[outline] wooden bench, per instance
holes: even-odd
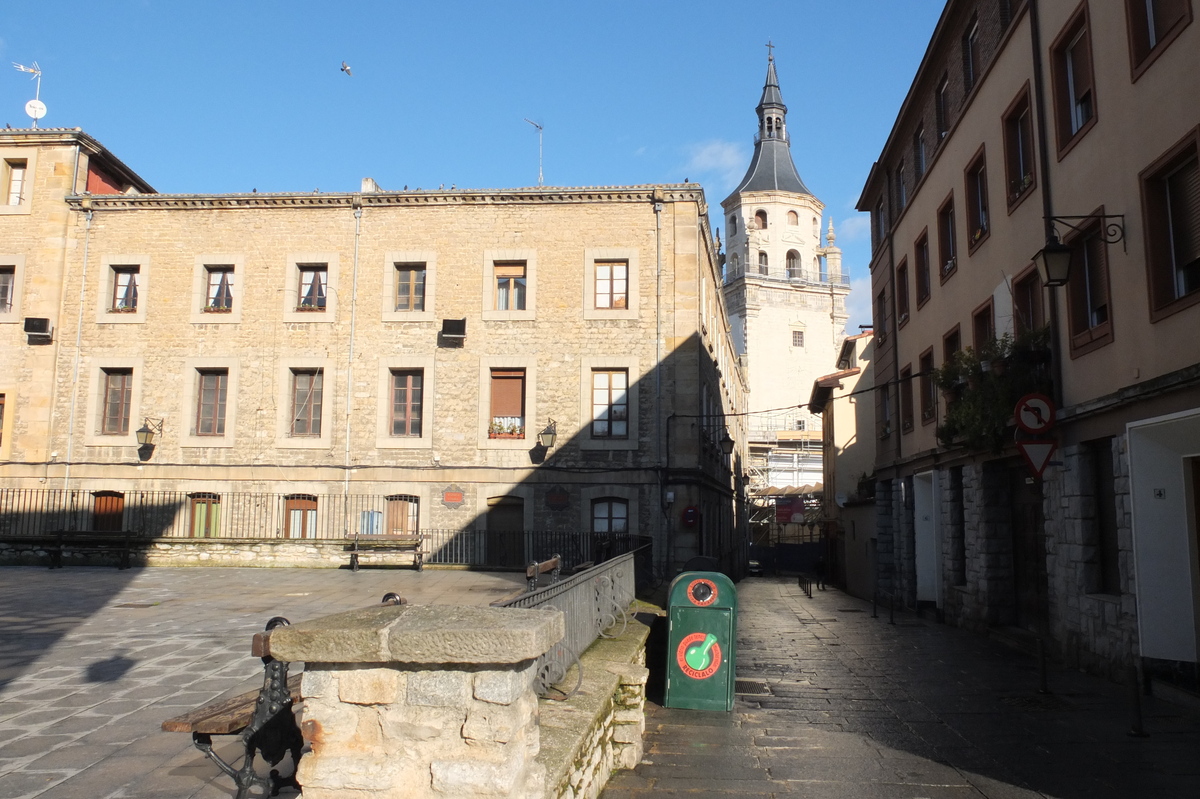
[[[129,569],[133,542],[139,536],[131,531],[115,531],[109,532],[87,531],[53,531],[46,535],[20,538],[24,542],[35,543],[46,548],[50,556],[50,569],[63,568],[63,551],[82,553],[109,553],[114,552],[118,554],[118,569]]]
[[[359,555],[363,552],[401,552],[413,554],[413,563],[417,571],[422,570],[424,557],[427,553],[424,546],[429,537],[427,534],[381,534],[351,533],[349,537],[350,543],[345,549],[350,552],[350,569],[356,573],[359,569]]]

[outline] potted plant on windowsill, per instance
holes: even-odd
[[[232,309],[228,307],[223,307],[205,306],[202,310],[203,313],[224,314],[231,313]]]
[[[299,305],[295,307],[295,312],[323,312],[326,310],[324,306],[310,305]]]
[[[117,307],[108,308],[108,313],[119,314],[134,313],[138,312],[136,306],[121,306]]]

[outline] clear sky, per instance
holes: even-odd
[[[473,2],[409,2],[109,0],[102,2],[4,0],[0,5],[0,122],[26,128],[25,102],[33,97],[34,83],[7,65],[37,61],[44,73],[40,97],[49,109],[41,127],[82,127],[161,192],[352,191],[369,175],[385,189],[514,187],[537,184],[537,132],[524,118],[544,124],[544,183],[561,186],[697,181],[704,186],[715,226],[722,226],[719,205],[748,167],[770,39],[775,53],[796,166],[833,218],[852,282],[849,333],[870,322],[868,223],[853,207],[907,90],[942,8],[940,0],[639,1]],[[347,61],[354,76],[339,71]]]

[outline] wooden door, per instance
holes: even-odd
[[[102,491],[94,493],[94,500],[92,530],[98,532],[118,532],[124,529],[123,519],[124,509],[124,496],[121,492]]]
[[[1010,468],[1015,608],[1015,625],[1034,632],[1045,632],[1048,624],[1048,585],[1041,483],[1036,478],[1028,482],[1029,472],[1022,466]]]
[[[486,519],[488,546],[488,562],[497,566],[516,567],[527,565],[524,543],[524,500],[519,497],[506,496],[489,498]]]

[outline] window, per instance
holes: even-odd
[[[798,330],[792,330],[792,347],[804,347],[804,331]]]
[[[981,71],[981,62],[979,32],[979,23],[974,18],[968,26],[967,32],[963,38],[962,49],[964,81],[965,91],[969,93],[979,80]]]
[[[920,181],[926,170],[926,156],[924,138],[924,129],[921,125],[914,134],[913,139],[913,149],[914,177],[915,181]]]
[[[93,495],[93,514],[91,530],[95,532],[117,532],[124,529],[124,497],[123,493],[112,491],[96,491]]]
[[[909,303],[908,270],[906,261],[902,260],[900,264],[897,268],[896,279],[897,283],[896,288],[896,294],[898,321],[898,325],[902,325],[908,320],[909,314]]]
[[[404,437],[420,437],[422,433],[423,370],[391,370],[391,383],[392,405],[390,425],[390,435]]]
[[[973,344],[976,351],[980,350],[984,345],[995,339],[995,326],[992,300],[990,298],[972,313]]]
[[[905,182],[905,166],[902,159],[895,171],[895,186],[896,208],[898,214],[903,211],[907,203],[907,194]]]
[[[100,431],[104,435],[127,435],[129,431],[133,379],[132,370],[126,369],[102,369],[104,395]]]
[[[798,252],[794,250],[789,250],[786,256],[786,263],[787,277],[790,279],[797,279],[801,278],[800,261],[800,257]]]
[[[913,429],[913,403],[912,372],[911,365],[907,365],[900,372],[899,384],[900,394],[900,410],[902,431],[906,433]]]
[[[413,311],[418,312],[425,310],[425,290],[427,271],[426,263],[395,263],[396,275],[396,287],[395,310],[399,312]]]
[[[15,293],[16,279],[16,268],[12,265],[0,265],[0,313],[9,313],[13,310]]]
[[[393,535],[403,535],[417,532],[419,528],[419,498],[411,495],[393,495],[387,497],[387,525],[385,533]]]
[[[290,431],[291,437],[320,437],[322,418],[323,369],[291,369],[292,409]]]
[[[890,393],[890,389],[885,385],[879,393],[880,438],[884,438],[890,435],[892,430],[892,403]]]
[[[1060,158],[1094,123],[1095,115],[1090,38],[1087,9],[1085,3],[1051,47],[1051,63],[1058,147]]]
[[[619,534],[628,532],[628,500],[610,497],[605,497],[592,501],[592,532],[599,534]]]
[[[1141,174],[1143,217],[1146,228],[1146,258],[1150,290],[1151,319],[1155,321],[1200,302],[1200,163],[1198,159],[1197,130],[1193,132],[1183,141]]]
[[[874,332],[878,342],[882,343],[886,340],[887,334],[886,320],[887,316],[886,301],[886,289],[881,289],[877,296],[874,310],[875,314]]]
[[[924,230],[915,244],[915,258],[917,303],[919,308],[930,299],[931,292],[931,283],[928,235]]]
[[[190,535],[194,538],[213,538],[219,536],[220,522],[220,496],[212,493],[199,493],[190,495],[191,514]]]
[[[136,265],[111,266],[112,276],[112,293],[109,311],[114,313],[131,312],[136,312],[138,307],[138,279],[140,267]]]
[[[594,268],[595,280],[595,308],[600,309],[625,309],[627,305],[628,277],[628,261],[597,261]]]
[[[593,438],[627,438],[629,434],[628,425],[629,414],[628,401],[628,372],[624,370],[592,370],[592,420],[591,429]]]
[[[951,195],[939,209],[938,214],[938,260],[940,280],[944,282],[957,268],[957,244],[954,203]]]
[[[935,95],[935,113],[938,139],[939,143],[948,134],[950,121],[949,86],[948,76],[943,76],[938,85]]]
[[[1126,9],[1128,21],[1133,75],[1135,80],[1192,19],[1190,0],[1126,0]]]
[[[1096,221],[1068,243],[1072,250],[1069,280],[1067,286],[1069,328],[1071,336],[1071,355],[1076,357],[1112,341],[1112,331],[1105,246],[1101,238],[1100,222]]]
[[[198,375],[199,383],[197,397],[197,407],[195,436],[221,436],[225,435],[226,399],[228,383],[228,370],[199,370]]]
[[[299,286],[298,299],[295,311],[306,312],[325,312],[326,304],[328,281],[328,264],[298,264]]]
[[[768,256],[767,252],[760,251],[758,254],[758,269],[760,275],[769,275]]]
[[[219,266],[206,266],[206,298],[203,310],[208,313],[227,313],[232,311],[233,303],[234,267],[230,265],[223,265]]]
[[[794,211],[788,211],[787,218],[787,222],[789,226],[798,226],[799,222],[798,218],[798,214]]]
[[[1036,269],[1028,269],[1013,281],[1014,332],[1018,334],[1040,330],[1045,326],[1042,307],[1042,283]]]
[[[969,251],[973,252],[986,238],[989,232],[989,224],[985,152],[981,149],[966,171],[967,216],[969,239]]]
[[[5,160],[6,183],[5,190],[5,204],[9,206],[19,206],[24,198],[28,161],[21,159]]]
[[[933,350],[930,348],[920,355],[919,364],[920,377],[919,388],[921,415],[923,424],[933,421],[936,415],[936,402],[934,398],[934,361]]]
[[[736,215],[731,215],[729,218],[729,235],[732,236],[737,234],[738,230],[738,221]]]
[[[290,495],[285,497],[284,505],[285,525],[285,537],[299,539],[316,538],[318,497],[310,495]]]
[[[521,261],[504,262],[496,261],[493,267],[496,288],[495,303],[495,310],[502,311],[526,310],[526,263]]]
[[[766,210],[758,210],[755,214],[755,218],[756,228],[760,230],[766,230],[768,226],[767,215]]]
[[[490,370],[491,382],[491,418],[488,434],[489,439],[523,439],[525,435],[525,385],[526,373],[524,369],[498,369],[494,368]]]
[[[960,328],[957,324],[953,329],[944,335],[943,340],[943,359],[944,363],[948,363],[952,362],[957,353],[961,351],[961,335]]]
[[[874,240],[873,245],[876,249],[883,244],[886,238],[887,229],[886,220],[884,214],[884,203],[881,197],[876,203],[874,211],[872,215],[873,226],[872,227]]]
[[[1007,186],[1007,197],[1010,210],[1033,189],[1035,179],[1033,138],[1029,92],[1027,87],[1011,105],[1004,118],[1005,167]]]

